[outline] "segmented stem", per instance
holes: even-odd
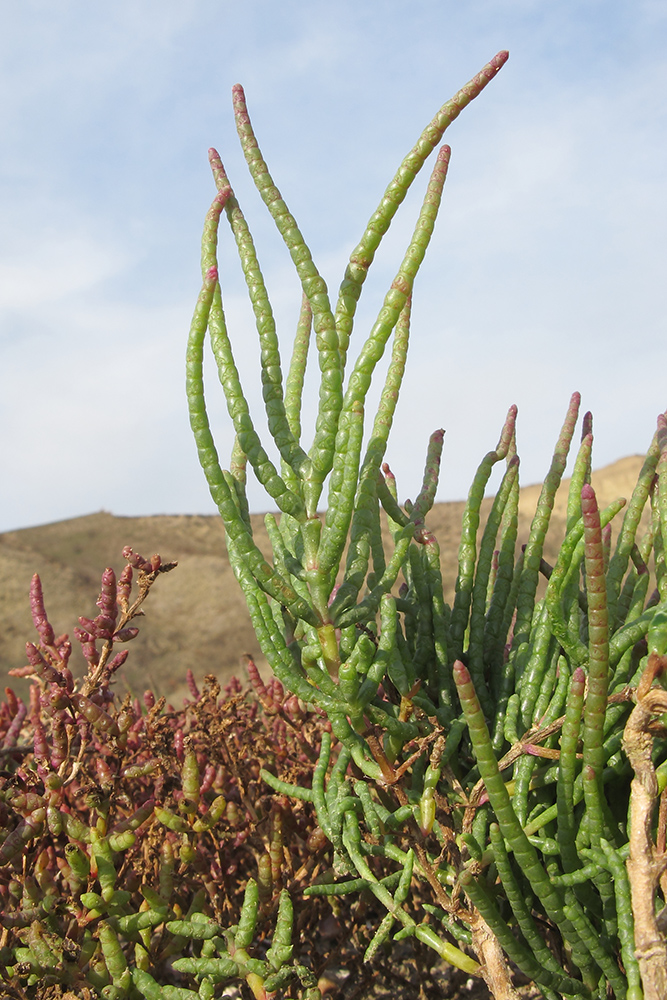
[[[592,824],[591,831],[593,846],[598,847],[603,831],[601,798],[603,794],[602,787],[602,771],[604,764],[603,731],[609,680],[609,650],[605,571],[599,510],[593,487],[585,483],[581,492],[585,547],[585,566],[588,607],[589,656],[588,687],[583,718],[583,750],[584,772],[588,767],[594,780],[584,781],[584,792],[587,809]]]
[[[501,51],[442,107],[422,133],[417,143],[405,158],[386,190],[378,207],[372,216],[359,243],[352,253],[340,288],[336,310],[336,325],[338,332],[342,362],[344,366],[355,313],[362,287],[381,241],[417,174],[428,157],[439,143],[447,127],[457,118],[460,113],[484,88],[503,66],[509,57],[508,51]]]

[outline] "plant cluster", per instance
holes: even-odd
[[[209,488],[225,523],[228,552],[264,654],[286,689],[325,714],[340,748],[335,756],[326,735],[309,783],[285,782],[265,768],[261,774],[276,791],[312,804],[333,853],[332,884],[312,886],[306,892],[340,895],[369,889],[386,910],[366,955],[410,935],[425,943],[448,962],[485,979],[496,998],[515,996],[508,959],[535,981],[547,999],[607,997],[635,999],[667,996],[667,947],[655,915],[657,886],[664,867],[666,807],[653,830],[653,808],[665,781],[664,694],[654,683],[666,666],[667,423],[662,415],[612,550],[610,525],[626,501],[600,511],[591,484],[592,419],[585,415],[569,493],[567,533],[553,568],[542,560],[544,540],[578,419],[579,395],[573,395],[524,549],[517,554],[518,461],[515,431],[516,407],[510,409],[496,448],[485,456],[476,474],[463,515],[456,596],[450,608],[443,597],[438,545],[425,520],[435,496],[443,434],[436,431],[429,444],[423,485],[415,501],[399,505],[394,479],[383,459],[407,356],[413,282],[433,231],[450,155],[449,146],[439,150],[410,244],[355,363],[347,361],[356,306],[376,250],[416,175],[452,120],[502,67],[508,53],[500,53],[439,112],[399,168],[351,257],[334,307],[312,256],[261,155],[240,86],[233,89],[236,126],[249,171],[291,255],[303,292],[303,304],[284,385],[276,327],[251,235],[218,154],[209,151],[217,192],[205,223],[202,250],[203,283],[190,332],[186,369],[191,424]],[[232,230],[256,318],[266,418],[279,465],[274,464],[255,429],[234,361],[218,279],[218,226],[223,211]],[[222,470],[209,425],[203,389],[203,352],[207,333],[236,437],[229,471]],[[274,552],[269,564],[253,539],[245,489],[247,464],[281,512],[265,520]],[[301,400],[311,329],[319,361],[320,393],[313,443],[307,452],[301,442]],[[374,371],[391,338],[391,355],[375,421],[365,430],[365,402]],[[480,505],[494,465],[505,462],[505,475],[480,536]],[[389,525],[390,545],[383,545],[382,519]],[[327,486],[326,515],[317,512]],[[415,904],[425,885],[432,898]],[[639,528],[647,504],[650,524]]]
[[[508,55],[500,52],[431,122],[397,172],[352,255],[334,308],[300,231],[268,172],[253,132],[241,88],[234,88],[235,120],[250,172],[292,256],[304,294],[289,370],[283,383],[276,327],[251,236],[217,152],[210,154],[217,192],[205,224],[202,253],[203,284],[190,333],[186,366],[190,416],[202,466],[225,525],[229,556],[274,679],[266,686],[250,661],[253,698],[233,683],[222,696],[213,677],[178,711],[149,694],[117,703],[111,685],[125,656],[113,647],[136,636],[134,621],[155,578],[171,566],[124,551],[129,564],[117,579],[110,568],[103,573],[98,617],[81,619],[76,635],[88,668],[80,681],[70,671],[71,644],[48,623],[38,577],[30,595],[39,642],[27,645],[28,665],[17,672],[34,679],[27,706],[9,690],[1,707],[0,898],[4,917],[0,962],[9,996],[45,1000],[51,987],[133,1000],[212,1000],[236,980],[243,995],[319,998],[327,959],[317,948],[332,915],[370,964],[412,942],[426,968],[436,959],[485,982],[496,1000],[515,1000],[517,968],[549,999],[663,1000],[667,993],[667,879],[667,690],[667,418],[661,416],[632,495],[600,511],[591,482],[592,419],[584,415],[568,497],[567,530],[553,567],[543,559],[544,540],[577,425],[580,399],[572,396],[526,542],[517,552],[519,486],[514,407],[510,408],[497,445],[480,463],[464,509],[455,597],[450,608],[444,598],[438,544],[426,521],[436,493],[443,431],[431,435],[421,491],[401,505],[385,452],[406,360],[413,282],[434,228],[451,150],[440,149],[410,244],[357,360],[346,373],[355,309],[376,250],[416,175],[448,125],[500,70]],[[255,430],[233,357],[218,278],[218,227],[223,211],[232,229],[257,321],[268,428],[280,462],[275,465]],[[221,468],[209,426],[203,389],[203,356],[207,332],[236,435],[229,472]],[[248,464],[281,513],[265,518],[274,556],[269,563],[253,538],[245,487]],[[308,452],[301,443],[301,402],[311,330],[315,332],[321,386],[314,439]],[[374,371],[391,338],[391,355],[375,421],[365,430],[365,402]],[[480,506],[494,467],[505,464],[502,482],[483,527]],[[612,545],[612,521],[624,510]]]
[[[300,908],[295,922],[292,902],[324,865],[324,844],[311,809],[268,794],[259,772],[266,765],[287,781],[307,782],[327,723],[319,712],[307,709],[276,680],[265,686],[252,660],[248,664],[252,696],[234,678],[223,692],[212,675],[200,691],[188,670],[191,698],[178,711],[146,690],[141,700],[128,693],[121,703],[111,687],[128,652],[113,653],[115,644],[132,640],[139,632],[134,622],[156,578],[176,564],[146,559],[125,548],[126,567],[117,579],[110,567],[103,572],[96,618],[82,618],[76,636],[88,667],[77,681],[69,665],[73,647],[67,635],[57,636],[46,613],[39,576],[32,578],[31,607],[39,642],[26,644],[28,664],[11,672],[32,680],[28,705],[8,687],[0,707],[0,904],[2,911],[0,966],[6,996],[59,998],[61,988],[78,991],[73,995],[178,1000],[219,996],[219,985],[240,980],[260,999],[291,982],[301,983],[303,998],[320,997],[316,982],[328,959],[314,946],[325,903],[316,898]],[[306,943],[293,949],[293,933]]]

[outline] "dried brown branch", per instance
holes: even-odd
[[[641,695],[626,724],[623,740],[624,748],[635,774],[631,786],[628,872],[635,929],[635,953],[638,961],[646,1000],[663,1000],[667,995],[667,942],[658,924],[655,911],[655,897],[660,878],[667,864],[666,856],[654,845],[652,832],[653,818],[658,797],[658,782],[652,761],[653,737],[650,731],[654,716],[667,712],[667,691],[657,688],[646,689],[646,684],[640,684]],[[647,668],[651,677],[655,676],[657,654],[651,654]]]

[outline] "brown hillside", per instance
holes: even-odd
[[[162,516],[131,518],[101,513],[0,535],[0,676],[15,689],[25,691],[25,683],[6,676],[8,669],[25,664],[24,642],[35,637],[30,615],[28,596],[31,575],[38,571],[43,582],[47,611],[56,631],[72,633],[79,615],[94,616],[101,572],[109,564],[119,571],[124,564],[121,549],[128,544],[147,557],[158,551],[164,559],[179,561],[176,571],[159,579],[149,599],[139,637],[130,646],[131,653],[118,686],[127,684],[136,694],[149,687],[175,700],[182,695],[185,672],[190,666],[197,678],[213,672],[223,681],[239,669],[239,658],[245,651],[261,658],[240,591],[229,566],[221,521],[217,516]],[[443,575],[450,599],[453,594],[459,533],[463,502],[437,504],[427,519],[441,546]],[[592,474],[601,507],[619,496],[629,498],[643,461],[632,455]],[[558,494],[545,555],[553,563],[565,523],[567,480]],[[541,486],[525,486],[521,492],[519,541],[525,542]],[[269,551],[262,515],[253,515],[253,526],[260,548]],[[492,500],[484,500],[483,516],[487,513]]]

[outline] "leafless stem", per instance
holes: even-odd
[[[658,925],[655,910],[655,895],[660,878],[666,867],[666,856],[653,844],[652,825],[658,794],[658,782],[651,758],[653,739],[650,730],[654,715],[667,712],[667,691],[640,684],[638,691],[643,692],[628,720],[624,733],[623,745],[635,774],[631,784],[628,870],[635,930],[635,951],[643,984],[645,1000],[663,1000],[667,995],[667,943]],[[651,654],[647,668],[654,677],[656,665],[651,662],[657,654]]]
[[[496,936],[478,911],[474,907],[470,924],[474,949],[480,961],[482,975],[495,1000],[520,1000],[519,995],[512,985],[510,973],[506,958]]]

